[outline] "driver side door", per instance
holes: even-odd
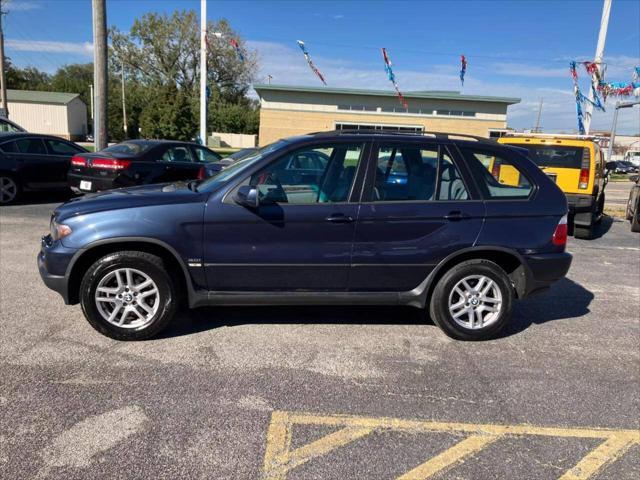
[[[368,150],[366,142],[334,142],[311,145],[283,154],[266,166],[248,176],[218,204],[207,208],[205,212],[204,263],[209,291],[316,291],[346,291],[347,287],[361,185],[364,177],[363,168]],[[242,185],[252,185],[259,191],[260,205],[254,209],[239,205],[233,200],[235,191]],[[321,170],[307,168],[309,164],[300,164],[297,159],[309,157],[327,159],[313,164]]]

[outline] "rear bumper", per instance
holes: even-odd
[[[593,206],[594,198],[592,195],[584,194],[566,194],[567,201],[569,214],[581,213],[586,212],[590,212]]]
[[[114,184],[114,178],[96,177],[85,175],[79,175],[70,172],[68,175],[68,182],[69,188],[76,193],[90,193],[118,188]],[[81,189],[80,186],[81,181],[86,181],[91,182],[91,189]]]
[[[528,270],[525,293],[523,297],[534,295],[542,292],[548,289],[553,283],[566,276],[570,268],[572,261],[572,254],[565,252],[560,253],[528,255],[524,257]]]

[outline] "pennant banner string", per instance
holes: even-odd
[[[322,74],[316,67],[312,61],[310,56],[307,50],[304,41],[298,40],[297,42],[304,55],[305,58],[310,68],[313,72],[322,82],[326,86],[327,84]]]
[[[464,54],[460,56],[461,64],[460,77],[461,85],[464,86],[464,79],[467,67],[467,60]]]
[[[242,62],[244,62],[245,58],[243,54],[237,39],[233,38],[231,38],[229,42],[231,46],[235,49],[238,59]]]
[[[396,81],[394,71],[393,73],[392,64],[387,52],[386,48],[382,48],[381,50],[383,58],[385,65],[385,70],[387,74],[388,79],[393,85],[397,93],[400,102],[406,110],[409,107],[403,96]]]

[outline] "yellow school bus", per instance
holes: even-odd
[[[573,220],[574,235],[579,238],[592,238],[595,224],[601,219],[604,207],[606,178],[604,153],[597,138],[593,136],[537,134],[509,134],[499,139],[499,143],[511,145],[526,149],[530,158],[561,188],[567,197],[569,213]],[[509,184],[518,182],[518,173],[511,167],[505,166],[500,172],[500,181]]]

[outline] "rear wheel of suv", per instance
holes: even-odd
[[[511,314],[514,292],[511,282],[503,269],[493,262],[483,259],[467,260],[456,265],[444,274],[435,287],[430,304],[430,315],[434,322],[450,337],[462,340],[481,340],[494,336],[507,324]]]
[[[149,338],[157,334],[169,324],[175,314],[178,299],[175,285],[168,273],[161,258],[144,252],[134,251],[121,251],[102,257],[91,266],[83,277],[80,288],[80,300],[85,317],[96,330],[112,338],[119,340],[140,340]]]

